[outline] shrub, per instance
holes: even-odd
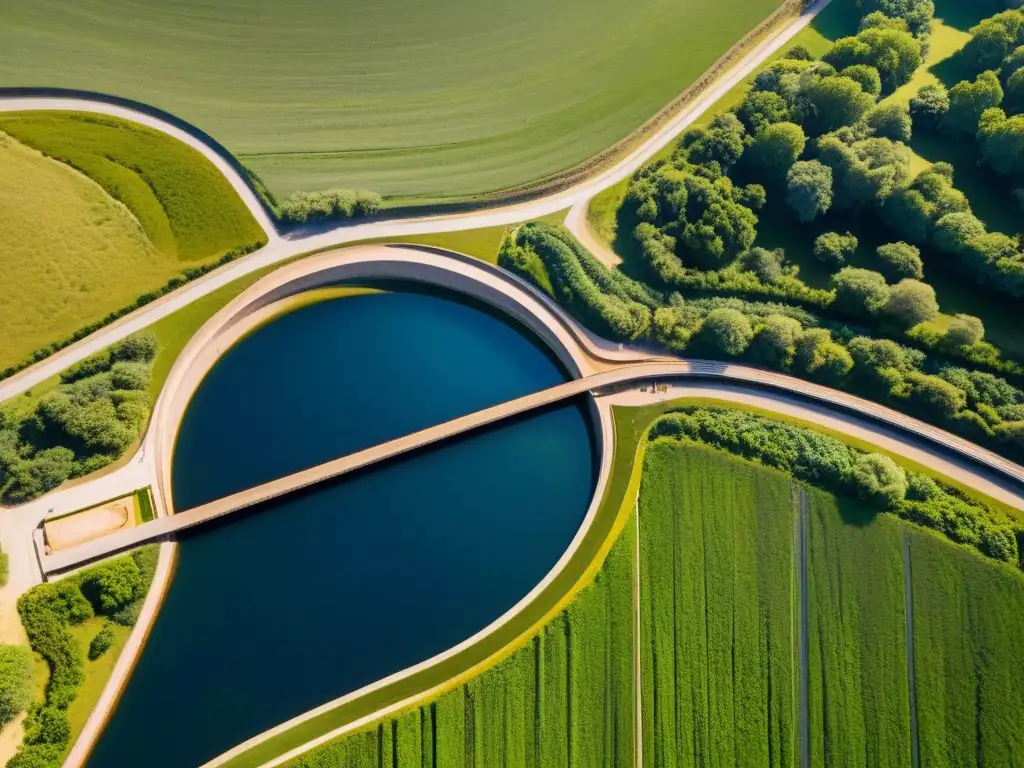
[[[923,474],[912,472],[907,472],[907,487],[906,498],[910,500],[923,501],[929,500],[939,495],[941,491],[937,483],[930,477]]]
[[[771,250],[755,247],[743,255],[743,266],[757,275],[760,280],[767,284],[776,284],[783,276],[784,253],[781,249]]]
[[[851,315],[868,316],[885,306],[891,299],[891,293],[884,278],[880,273],[858,268],[845,267],[831,278],[836,291],[835,306]]]
[[[1000,174],[1009,175],[1024,173],[1024,115],[1007,116],[1003,110],[995,108],[987,110],[982,114],[978,127],[978,136],[985,162]]]
[[[894,281],[904,278],[911,278],[919,280],[924,276],[923,263],[920,257],[920,250],[916,247],[904,242],[898,242],[879,246],[876,252],[879,259],[882,263],[882,269],[887,278]]]
[[[911,393],[911,399],[922,408],[925,412],[942,420],[949,420],[967,405],[967,398],[963,391],[938,376],[915,373],[910,376],[909,380],[912,386]]]
[[[853,367],[853,361],[848,351],[841,345],[833,341],[831,334],[825,329],[810,329],[803,332],[797,340],[795,347],[794,365],[808,376],[830,383],[836,383],[849,373]]]
[[[877,13],[882,16],[901,20],[906,23],[909,30],[915,34],[927,33],[935,12],[933,0],[866,0],[863,5],[864,10],[867,15],[866,19]]]
[[[781,184],[788,172],[803,152],[806,144],[806,138],[802,127],[790,122],[779,122],[764,127],[756,136],[744,155],[744,162],[759,173],[760,177],[775,184]]]
[[[736,310],[723,308],[712,311],[705,320],[702,329],[702,333],[709,344],[726,355],[733,356],[739,356],[747,349],[753,337],[753,331],[749,321],[743,314]]]
[[[979,318],[964,314],[956,314],[945,332],[945,340],[949,346],[954,347],[972,346],[980,342],[984,336],[984,327],[982,322]]]
[[[737,115],[751,134],[756,134],[767,126],[788,121],[791,116],[789,105],[780,95],[772,91],[765,91],[751,90],[747,95],[737,110]]]
[[[849,469],[847,480],[855,496],[881,509],[890,509],[905,498],[908,486],[905,471],[887,456],[872,453],[859,456]]]
[[[107,652],[113,643],[114,633],[113,626],[109,623],[105,623],[98,633],[94,636],[90,643],[88,651],[88,659],[95,660]]]
[[[833,192],[833,178],[831,169],[816,160],[795,162],[787,174],[787,187],[786,202],[796,214],[799,221],[808,223],[828,211],[832,204]]]
[[[885,313],[894,321],[904,327],[908,328],[933,319],[938,313],[938,305],[935,295],[935,290],[928,284],[912,279],[905,279],[890,288],[888,300],[884,308]]]
[[[842,234],[830,232],[819,236],[814,240],[813,253],[816,258],[832,266],[839,267],[844,265],[849,257],[854,254],[858,246],[858,239],[850,233]]]
[[[943,128],[949,133],[955,136],[976,134],[981,117],[986,110],[999,106],[1003,96],[1003,91],[995,72],[982,72],[974,82],[962,81],[955,85],[949,92],[950,106],[943,122]]]
[[[818,136],[858,122],[874,104],[874,98],[869,94],[864,92],[858,81],[837,75],[817,78],[809,78],[803,82],[797,95],[794,110],[795,117],[809,136]]]
[[[772,367],[781,368],[789,365],[792,360],[795,349],[795,343],[802,331],[800,323],[792,318],[779,315],[770,315],[763,320],[754,337],[750,347],[751,355],[755,361],[763,363]]]
[[[863,91],[876,99],[880,96],[882,89],[881,79],[878,71],[875,67],[864,64],[855,64],[842,69],[839,73],[842,77],[846,77],[859,83]]]
[[[31,705],[34,691],[33,682],[33,660],[31,652],[27,647],[16,645],[0,645],[0,726],[5,725]]]
[[[295,192],[280,203],[278,214],[281,220],[290,224],[304,224],[309,222],[334,220],[338,221],[374,215],[379,209],[382,199],[375,193],[362,190],[332,189],[321,192]]]
[[[112,345],[109,350],[109,356],[112,361],[121,361],[141,363],[150,362],[154,359],[157,351],[157,340],[155,334],[151,332],[133,334]]]
[[[912,123],[909,106],[898,103],[877,105],[863,117],[864,126],[875,136],[887,138],[895,141],[910,142],[912,134]]]
[[[97,613],[112,614],[132,601],[142,586],[142,579],[137,565],[131,557],[122,557],[107,564],[84,571],[79,577],[80,588]]]
[[[911,98],[909,105],[912,119],[914,125],[932,131],[938,130],[943,124],[950,107],[949,93],[942,84],[930,84],[921,87],[915,96]]]

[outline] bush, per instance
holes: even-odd
[[[935,290],[929,285],[913,279],[905,279],[890,288],[888,300],[885,305],[884,311],[893,321],[906,328],[912,327],[935,318],[938,313],[938,305],[935,294]]]
[[[753,337],[753,331],[749,320],[739,311],[732,309],[716,309],[709,314],[703,324],[702,333],[707,342],[720,352],[733,357],[741,355],[748,347]]]
[[[779,94],[771,91],[765,91],[751,90],[747,95],[737,110],[737,115],[747,130],[752,134],[756,134],[768,126],[788,121],[791,116],[789,105]]]
[[[909,380],[912,386],[911,393],[911,399],[926,413],[941,420],[947,420],[952,418],[967,405],[967,399],[965,394],[955,386],[936,376],[915,373],[910,376]]]
[[[950,106],[949,93],[942,84],[930,84],[921,87],[915,96],[911,98],[909,105],[912,118],[913,125],[932,131],[937,131],[943,125]]]
[[[743,255],[743,266],[757,275],[760,280],[767,284],[776,284],[783,278],[784,253],[781,249],[771,250],[755,247]]]
[[[107,652],[113,643],[114,633],[113,626],[109,623],[105,623],[98,633],[94,636],[89,645],[88,656],[89,660],[95,660]]]
[[[831,169],[816,160],[795,162],[787,174],[787,187],[786,202],[796,214],[799,221],[807,223],[828,211],[831,206],[833,197],[833,177]]]
[[[964,314],[956,314],[945,332],[945,340],[949,346],[954,347],[972,346],[980,342],[984,336],[984,327],[982,322],[979,318]]]
[[[855,316],[866,317],[876,312],[891,301],[891,293],[884,277],[879,273],[859,268],[845,267],[831,278],[836,291],[835,306],[845,312]]]
[[[779,122],[764,127],[755,137],[743,156],[746,164],[760,174],[759,177],[774,185],[780,185],[786,178],[788,172],[803,152],[806,144],[806,137],[803,130],[800,126],[790,122]]]
[[[863,119],[864,126],[875,136],[887,138],[895,141],[910,142],[912,134],[912,121],[908,106],[900,103],[878,105],[866,114]]]
[[[321,192],[295,192],[280,203],[278,215],[281,220],[290,224],[302,224],[318,221],[340,221],[373,215],[378,212],[381,202],[380,196],[375,193],[362,190],[332,189]]]
[[[802,328],[799,322],[792,318],[779,315],[770,315],[764,319],[756,333],[750,347],[751,355],[754,360],[775,368],[783,368],[791,363],[795,349],[796,340],[802,332]]]
[[[31,651],[26,647],[18,645],[0,645],[0,726],[5,725],[31,705],[34,693],[33,678],[33,659]]]
[[[879,246],[876,252],[879,259],[882,263],[883,274],[890,280],[895,281],[905,278],[912,278],[918,280],[924,277],[923,263],[920,257],[920,250],[916,247],[904,242],[898,242]]]
[[[982,72],[974,82],[962,81],[956,84],[949,92],[950,106],[943,122],[943,128],[953,136],[974,135],[977,131],[982,114],[990,108],[998,107],[1003,97],[1003,91],[995,72]]]
[[[842,69],[839,73],[842,77],[846,77],[859,83],[863,91],[876,99],[880,96],[882,89],[881,79],[878,70],[872,66],[864,64],[855,64]]]
[[[142,579],[136,562],[131,557],[122,557],[101,566],[84,571],[79,577],[79,582],[82,593],[89,601],[97,613],[108,614],[114,613],[131,602],[142,587]]]
[[[880,454],[865,454],[858,457],[850,468],[847,477],[853,495],[881,509],[890,509],[905,498],[908,486],[904,470],[888,457]]]
[[[819,236],[814,240],[813,253],[816,258],[832,266],[839,267],[844,265],[849,257],[854,254],[858,246],[858,239],[850,233],[842,234],[830,232]]]
[[[848,351],[841,345],[833,341],[831,334],[825,329],[810,329],[803,332],[797,340],[795,347],[794,364],[797,369],[813,379],[817,379],[830,384],[837,383],[853,369],[853,361]]]

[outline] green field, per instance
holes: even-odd
[[[641,551],[641,621],[644,764],[656,768],[709,765],[795,766],[797,660],[794,653],[794,513],[788,477],[735,459],[711,449],[659,440],[648,448],[640,493]]]
[[[300,0],[285,4],[254,0],[215,5],[201,0],[159,0],[144,4],[90,0],[44,0],[5,6],[0,48],[19,52],[0,61],[0,85],[69,87],[99,91],[150,103],[186,119],[217,138],[262,176],[275,193],[340,186],[369,188],[396,198],[446,199],[513,187],[579,164],[619,141],[670,102],[731,46],[776,8],[780,0],[641,0],[626,7],[616,0],[527,0],[517,3],[472,0],[357,2],[342,7],[319,0]]]
[[[809,727],[811,766],[882,766],[904,768],[910,764],[910,725],[903,565],[901,551],[902,524],[892,516],[872,514],[859,503],[809,487],[806,493],[809,666]]]
[[[0,179],[0,265],[4,278],[0,288],[0,327],[4,327],[4,343],[0,352],[0,369],[19,363],[34,351],[66,338],[83,326],[101,320],[109,313],[133,303],[139,294],[155,290],[183,271],[213,261],[230,249],[265,241],[264,234],[232,188],[211,163],[189,147],[152,130],[123,121],[70,114],[18,113],[0,116],[0,162],[6,170]]]
[[[1024,767],[1024,735],[1021,728],[1024,698],[1018,675],[1024,660],[1024,576],[1018,571],[986,561],[964,549],[952,546],[925,532],[911,531],[910,538],[916,662],[916,679],[921,765],[936,768],[969,765]]]
[[[385,721],[361,733],[333,742],[287,764],[293,768],[315,768],[344,765],[350,768],[482,768],[576,766],[591,768],[621,768],[634,762],[633,615],[632,588],[635,539],[631,525],[626,527],[594,582],[528,644],[490,670],[421,707]]]

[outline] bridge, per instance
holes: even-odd
[[[579,378],[475,412],[292,474],[187,510],[108,535],[40,558],[44,575],[60,573],[257,505],[484,427],[582,395],[647,381],[698,377],[720,379],[745,385],[777,390],[846,410],[928,441],[1024,485],[1024,468],[997,455],[944,431],[887,408],[841,392],[783,375],[739,365],[697,360],[674,360],[627,364]]]

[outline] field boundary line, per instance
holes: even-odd
[[[904,581],[906,633],[906,651],[908,670],[909,703],[911,748],[911,762],[912,768],[920,768],[919,739],[918,721],[916,699],[916,680],[912,585],[912,563],[909,534],[908,530],[904,528],[902,538]]]

